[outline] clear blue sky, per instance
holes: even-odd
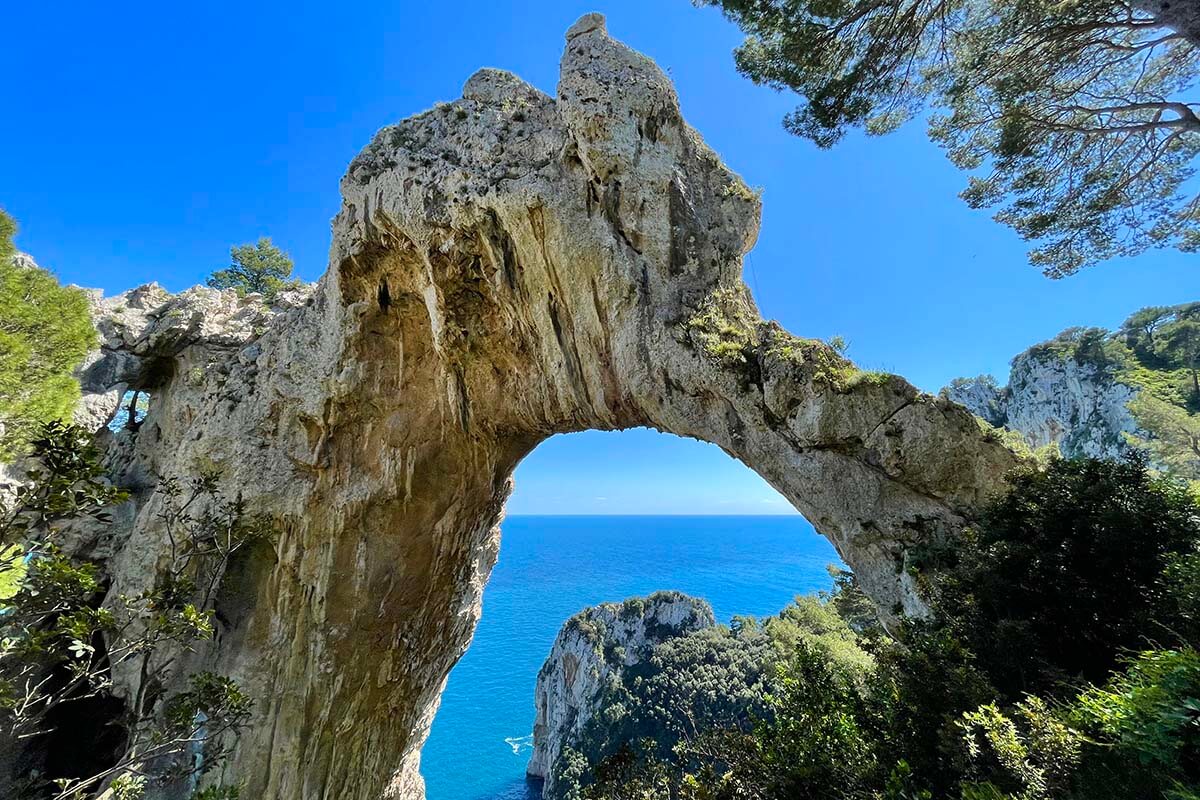
[[[342,4],[305,2],[93,3],[71,0],[65,3],[20,3],[6,9],[0,71],[5,77],[4,124],[0,126],[0,202],[23,226],[17,243],[66,281],[116,292],[153,279],[178,291],[226,264],[229,246],[268,234],[293,255],[299,276],[313,280],[325,270],[330,220],[338,208],[337,182],[350,159],[384,125],[459,95],[463,81],[480,66],[505,67],[553,94],[565,29],[585,11],[604,11],[611,34],[655,58],[676,81],[686,118],[749,184],[764,187],[764,229],[745,274],[764,314],[805,336],[844,335],[860,365],[902,373],[923,389],[936,390],[954,376],[989,372],[1004,375],[1011,355],[1073,324],[1113,326],[1139,306],[1200,299],[1197,257],[1165,251],[1103,266],[1055,283],[1028,266],[1016,235],[956,199],[965,181],[916,124],[882,140],[852,137],[829,153],[784,133],[779,121],[794,99],[752,85],[734,72],[731,53],[741,34],[711,9],[697,10],[686,0],[389,2]],[[563,437],[544,444],[522,466],[510,512],[758,513],[785,509],[771,489],[712,447],[640,431]]]

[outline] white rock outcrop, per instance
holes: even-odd
[[[554,797],[554,767],[564,747],[576,742],[595,713],[600,710],[600,694],[611,675],[648,658],[655,646],[669,639],[716,625],[711,606],[705,601],[676,592],[657,592],[645,598],[632,598],[620,603],[606,603],[580,611],[563,625],[538,676],[535,691],[536,714],[533,735],[533,750],[527,769],[527,775],[544,779],[543,795]]]
[[[197,286],[174,296],[154,282],[106,299],[97,292],[89,292],[92,312],[100,338],[99,347],[77,371],[84,399],[76,412],[76,423],[97,430],[113,418],[127,389],[151,392],[174,379],[178,356],[188,350],[209,352],[211,364],[218,368],[237,359],[230,358],[264,333],[270,321],[286,307],[266,307],[259,295],[240,296],[234,291]],[[192,364],[183,379],[199,384],[205,365]]]
[[[159,520],[158,480],[218,471],[222,491],[275,520],[278,536],[273,550],[239,566],[218,599],[219,631],[211,647],[177,656],[178,673],[209,668],[233,677],[255,698],[255,717],[219,777],[245,782],[244,796],[272,800],[420,798],[419,757],[447,674],[470,640],[499,544],[499,526],[515,465],[541,441],[560,432],[646,426],[715,443],[762,475],[832,541],[887,618],[925,610],[906,560],[911,546],[956,534],[975,509],[999,489],[1018,457],[981,431],[971,414],[952,402],[920,393],[900,377],[861,373],[820,341],[795,337],[761,318],[742,280],[742,260],[758,233],[760,201],[683,120],[672,83],[654,63],[606,35],[603,18],[590,14],[569,31],[556,98],[498,70],[482,70],[467,81],[462,98],[383,129],[346,171],[327,272],[308,298],[272,312],[253,299],[200,288],[172,297],[153,285],[96,304],[104,344],[84,368],[85,420],[99,427],[127,389],[152,395],[144,424],[112,435],[113,476],[133,493],[111,533],[111,591],[135,594],[151,582],[170,545]],[[139,676],[121,673],[116,682],[132,693]]]
[[[1006,427],[1021,434],[1033,449],[1055,444],[1065,457],[1119,458],[1130,450],[1125,434],[1144,436],[1128,408],[1129,401],[1136,397],[1138,389],[1119,380],[1112,370],[1100,365],[1033,348],[1013,359],[1008,385],[1001,388],[991,376],[956,381],[942,391],[948,398],[964,406],[996,427]]]

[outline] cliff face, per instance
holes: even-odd
[[[1001,388],[988,376],[957,381],[944,390],[945,395],[997,427],[1006,427],[1021,434],[1034,450],[1054,443],[1065,457],[1119,458],[1130,449],[1123,434],[1141,434],[1127,403],[1137,395],[1138,389],[1119,380],[1112,370],[1102,365],[1035,348],[1014,357],[1008,385]]]
[[[612,676],[647,659],[655,646],[671,638],[713,626],[715,622],[712,610],[707,602],[675,592],[658,592],[644,599],[634,598],[619,604],[605,604],[584,610],[566,622],[556,638],[550,654],[539,672],[535,692],[534,749],[526,772],[531,776],[544,778],[543,797],[556,797],[555,766],[565,747],[579,746],[579,740],[593,715],[601,710],[601,693]]]
[[[221,627],[212,648],[176,656],[179,670],[212,669],[238,680],[256,700],[254,721],[224,771],[254,798],[420,798],[419,756],[447,674],[470,640],[499,544],[499,525],[514,466],[540,442],[559,432],[646,426],[715,443],[775,485],[837,548],[886,617],[925,609],[905,566],[908,548],[934,537],[952,537],[1017,461],[956,404],[919,393],[900,377],[861,374],[821,342],[796,338],[760,317],[741,278],[742,258],[757,236],[760,202],[683,121],[673,86],[655,64],[607,36],[602,18],[590,14],[570,29],[556,99],[506,73],[486,69],[469,78],[461,99],[381,130],[343,177],[328,271],[311,294],[287,308],[266,309],[255,299],[199,288],[172,297],[150,286],[96,305],[104,345],[85,367],[83,419],[97,427],[107,421],[125,389],[149,393],[149,411],[139,428],[114,434],[109,453],[115,478],[134,493],[111,530],[111,591],[133,595],[149,584],[169,549],[156,481],[216,470],[222,492],[273,518],[279,535],[273,550],[236,566],[217,602]],[[131,692],[139,676],[116,675],[117,685]]]

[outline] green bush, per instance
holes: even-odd
[[[1181,787],[1200,788],[1200,654],[1189,647],[1176,650],[1145,651],[1134,657],[1124,671],[1114,674],[1105,685],[1087,687],[1067,709],[1068,719],[1096,744],[1088,750],[1080,781],[1082,796],[1097,797],[1169,796]]]
[[[963,712],[996,700],[997,694],[979,667],[976,656],[946,627],[911,621],[903,630],[899,641],[884,641],[877,654],[878,671],[868,686],[869,706],[878,742],[877,748],[882,764],[905,765],[909,785],[931,791],[936,798],[953,795],[963,774],[961,738],[958,722]]]
[[[1016,705],[1011,712],[1005,713],[994,704],[986,704],[973,711],[964,713],[958,724],[962,730],[970,764],[967,777],[962,786],[963,800],[983,800],[1009,798],[1024,800],[1043,800],[1062,795],[1069,787],[1080,760],[1081,737],[1038,697],[1030,697]]]
[[[51,273],[39,268],[17,267],[13,260],[16,251],[12,240],[17,228],[11,218],[0,209],[0,461],[10,459],[26,450],[30,439],[42,423],[69,420],[79,396],[79,390],[74,371],[96,343],[97,335],[91,321],[87,297],[77,288],[61,286]]]
[[[1163,575],[1170,563],[1193,550],[1200,537],[1200,521],[1194,496],[1182,485],[1154,474],[1142,458],[1133,457],[1124,461],[1055,460],[1045,470],[1029,469],[1013,477],[1013,490],[993,504],[950,556],[954,563],[941,574],[935,606],[954,632],[977,657],[981,668],[1006,700],[1017,701],[1024,692],[1058,691],[1065,684],[1103,681],[1118,665],[1122,651],[1143,649],[1152,642],[1171,643],[1184,619]]]
[[[771,716],[755,730],[757,762],[743,768],[745,784],[760,783],[762,796],[775,797],[826,799],[866,797],[876,770],[874,742],[864,724],[863,698],[858,689],[857,676],[823,653],[801,643],[792,658],[777,667],[777,688],[770,698]]]

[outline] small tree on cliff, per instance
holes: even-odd
[[[1200,75],[1200,7],[1194,2],[1151,0],[844,0],[694,0],[700,5],[717,5],[749,35],[735,53],[737,69],[757,83],[798,92],[805,102],[785,119],[787,129],[826,148],[837,142],[848,128],[860,127],[873,134],[889,132],[932,105],[942,112],[931,118],[931,133],[958,167],[975,172],[962,196],[973,207],[1000,207],[995,217],[1035,244],[1029,259],[1051,277],[1060,277],[1113,256],[1135,254],[1154,246],[1200,247],[1200,196],[1188,182],[1200,145],[1200,105],[1186,98]]]
[[[12,218],[0,209],[0,462],[22,451],[40,424],[55,420],[69,420],[79,394],[78,385],[72,374],[96,341],[85,295],[78,289],[61,286],[52,274],[39,268],[15,263],[16,249],[12,241],[17,228]]]
[[[280,290],[287,287],[294,266],[291,258],[273,243],[269,237],[262,237],[254,244],[247,244],[231,248],[231,265],[227,268],[214,272],[207,282],[208,286],[219,289],[235,289],[239,294],[260,293],[268,304]]]

